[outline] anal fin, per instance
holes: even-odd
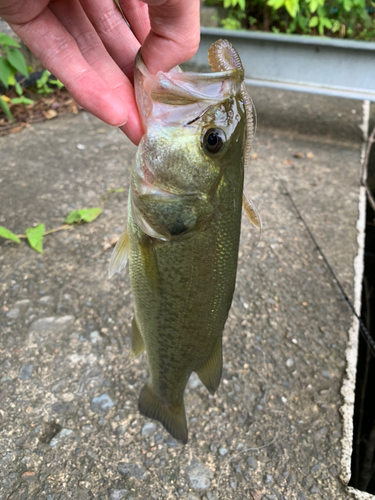
[[[148,383],[143,388],[140,394],[139,399],[138,407],[141,414],[149,418],[159,421],[174,438],[181,441],[186,444],[188,440],[188,433],[184,405],[182,401],[180,405],[171,405],[163,403],[163,401],[154,394]]]
[[[216,343],[215,347],[211,355],[203,366],[196,372],[199,377],[201,381],[206,387],[211,394],[215,393],[220,383],[221,376],[222,370],[222,339],[220,338]]]
[[[143,351],[145,348],[144,342],[139,329],[139,328],[134,315],[132,322],[132,329],[131,350],[131,357],[134,359],[140,355]]]

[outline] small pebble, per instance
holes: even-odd
[[[8,311],[6,315],[7,315],[7,317],[11,319],[15,319],[19,316],[20,310],[19,308],[13,308]]]
[[[247,458],[247,463],[248,461],[249,466],[252,470],[256,470],[258,466],[257,467],[257,462],[255,458],[251,456]]]
[[[31,300],[27,299],[22,299],[24,300],[20,300],[16,302],[15,302],[14,306],[18,308],[26,307],[31,305]]]
[[[46,295],[48,296],[44,296],[39,299],[38,302],[43,305],[48,305],[52,303],[53,299],[53,297]]]
[[[189,480],[190,486],[195,490],[201,491],[209,488],[213,476],[213,472],[207,467],[197,460],[194,457],[186,469],[185,472]]]
[[[272,475],[266,474],[263,479],[264,479],[264,483],[267,484],[271,484],[272,482]]]
[[[294,364],[294,362],[292,358],[288,358],[286,362],[287,363],[285,363],[288,368],[292,367]]]
[[[143,427],[141,433],[142,437],[145,437],[150,435],[154,433],[156,429],[156,424],[152,422],[147,422]]]
[[[71,429],[64,428],[54,437],[53,437],[49,444],[50,444],[51,447],[55,447],[61,444],[67,437],[73,433],[73,430]]]
[[[118,466],[118,470],[121,475],[126,476],[134,477],[138,479],[144,480],[146,478],[147,474],[147,473],[145,469],[142,465],[134,464],[124,462],[120,462]]]
[[[216,497],[215,493],[209,491],[206,493],[207,499],[208,500],[218,500],[217,495]]]
[[[219,451],[220,455],[224,456],[225,455],[227,454],[227,449],[223,447],[218,449],[220,450]]]
[[[20,371],[18,377],[21,380],[30,380],[31,378],[34,365],[32,364],[28,364],[30,365],[22,365],[20,369]]]
[[[99,331],[96,330],[90,333],[90,340],[92,344],[95,344],[102,341],[103,339],[99,332]]]
[[[73,316],[67,315],[68,316],[56,317],[52,317],[42,318],[35,321],[31,324],[30,329],[32,331],[41,332],[39,333],[48,332],[52,332],[59,333],[65,330],[74,323],[75,319]]]
[[[110,495],[109,500],[119,500],[124,499],[129,490],[123,489],[119,490],[112,490],[112,491]]]
[[[115,404],[111,399],[108,394],[103,394],[101,395],[93,398],[91,402],[90,406],[92,410],[93,411],[99,414],[105,415]]]

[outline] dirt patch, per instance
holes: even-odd
[[[29,105],[17,104],[12,104],[7,102],[15,121],[10,121],[0,109],[0,136],[19,132],[33,123],[54,119],[63,114],[69,113],[78,114],[81,108],[75,101],[66,89],[57,90],[53,93],[45,95],[40,95],[35,91],[28,89],[24,92],[25,97],[31,99],[35,102]],[[10,92],[5,95],[11,99],[18,96],[14,93]]]

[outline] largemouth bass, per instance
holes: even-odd
[[[183,397],[187,382],[192,372],[196,372],[210,393],[214,394],[219,385],[222,369],[222,333],[232,301],[235,284],[240,233],[242,202],[251,221],[259,228],[260,220],[254,207],[243,195],[244,167],[248,161],[253,129],[252,107],[243,82],[244,74],[239,56],[229,42],[220,40],[211,46],[207,57],[215,74],[184,73],[177,67],[167,73],[150,74],[138,53],[135,66],[135,86],[137,102],[145,133],[139,145],[131,171],[127,227],[114,250],[110,266],[110,276],[121,270],[129,259],[130,278],[134,301],[134,313],[132,329],[132,356],[137,356],[146,348],[150,373],[149,380],[140,392],[139,409],[142,414],[158,421],[177,439],[186,444],[188,436]]]

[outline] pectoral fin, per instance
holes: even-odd
[[[154,394],[148,383],[143,388],[140,394],[138,406],[140,413],[147,417],[159,421],[172,436],[186,444],[188,440],[188,433],[186,421],[184,405],[183,402],[179,405],[170,405],[164,402]]]
[[[125,268],[128,260],[130,244],[129,239],[129,235],[126,227],[124,231],[121,235],[118,241],[112,254],[110,263],[109,268],[109,277],[111,278],[115,273],[119,273],[121,270]]]
[[[254,204],[247,195],[244,190],[243,195],[243,207],[246,214],[249,220],[256,228],[261,229],[262,225],[260,215],[257,209]]]
[[[142,337],[138,326],[134,315],[132,322],[132,329],[131,350],[131,357],[134,359],[140,355],[143,351],[145,348],[144,342]]]
[[[148,284],[152,292],[156,294],[159,292],[160,286],[160,280],[159,271],[157,263],[156,255],[153,248],[153,244],[157,243],[149,237],[145,235],[145,236],[141,238],[139,242],[142,264]]]
[[[200,379],[203,384],[204,384],[211,394],[215,393],[219,385],[221,377],[222,369],[222,342],[221,337],[217,342],[213,351],[210,357],[206,362],[204,366],[197,371],[196,372]]]

